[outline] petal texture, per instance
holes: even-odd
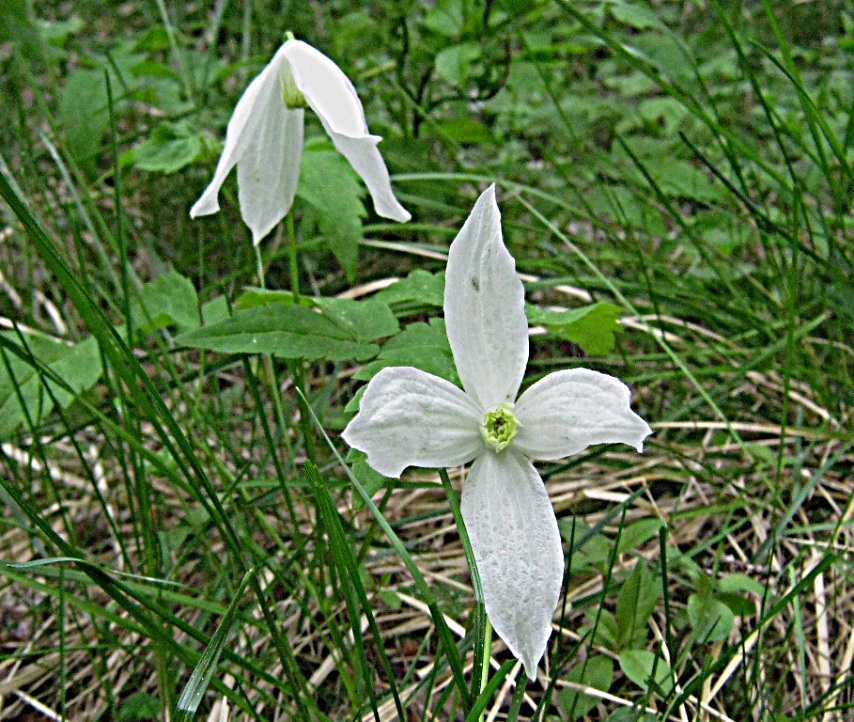
[[[383,475],[397,478],[407,466],[433,467],[454,467],[470,461],[483,447],[479,429],[480,414],[474,402],[460,389],[443,379],[411,367],[384,368],[372,378],[361,400],[359,412],[343,432],[343,437],[350,446],[366,453],[368,465]]]
[[[476,460],[464,484],[461,505],[464,521],[471,540],[482,585],[486,610],[495,630],[524,665],[529,678],[534,681],[538,664],[544,653],[551,630],[551,621],[561,592],[564,564],[559,533],[553,509],[541,478],[530,463],[511,448],[497,454],[486,449]]]
[[[500,213],[496,202],[494,185],[489,187],[480,197],[462,228],[450,247],[446,273],[444,308],[447,331],[457,370],[466,392],[479,402],[483,410],[514,401],[523,377],[528,357],[528,329],[524,306],[524,290],[515,270],[515,262],[503,243],[500,222]]]
[[[538,459],[553,460],[577,453],[593,444],[614,443],[626,443],[641,452],[644,438],[652,432],[648,424],[630,409],[630,389],[615,377],[585,369],[573,369],[552,373],[534,384],[521,395],[514,410],[520,424],[513,446],[525,455]]]
[[[191,209],[191,217],[215,213],[219,210],[218,193],[229,172],[249,153],[249,167],[244,171],[247,186],[260,186],[261,182],[254,185],[251,178],[259,173],[258,160],[263,159],[268,162],[266,176],[272,177],[281,167],[286,158],[296,155],[296,167],[289,170],[286,178],[277,178],[275,189],[267,189],[269,194],[278,193],[273,214],[278,213],[283,205],[286,213],[293,198],[293,190],[288,190],[291,186],[295,187],[299,169],[298,161],[302,142],[302,113],[286,112],[281,96],[280,79],[282,64],[287,62],[281,47],[269,64],[255,77],[239,100],[228,125],[225,144],[212,181]],[[259,240],[258,234],[265,224],[268,232],[274,223],[260,219],[257,209],[250,207],[249,214],[252,224],[248,219],[241,200],[242,215],[252,229],[255,242]],[[266,147],[259,145],[259,135],[265,139]],[[240,193],[242,197],[249,195],[249,189]],[[264,158],[265,152],[273,158]]]
[[[381,138],[369,133],[361,103],[352,84],[343,72],[330,58],[306,43],[296,40],[288,40],[283,47],[283,51],[288,59],[295,84],[305,97],[307,103],[318,116],[338,151],[344,155],[366,184],[378,215],[402,222],[408,221],[412,216],[399,204],[393,193],[388,172],[381,155],[376,147]]]

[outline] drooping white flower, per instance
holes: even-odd
[[[358,413],[342,434],[347,444],[366,453],[369,466],[388,477],[398,477],[406,467],[455,467],[474,460],[463,486],[461,506],[483,588],[485,607],[495,630],[524,665],[532,681],[546,647],[562,584],[564,560],[556,519],[544,483],[527,457],[552,461],[578,452],[595,443],[626,443],[640,451],[651,427],[630,409],[630,389],[614,377],[586,369],[557,371],[534,383],[517,399],[529,354],[528,328],[524,308],[524,290],[502,238],[494,185],[483,193],[450,248],[447,265],[444,307],[448,337],[463,390],[438,377],[410,367],[385,367],[369,381]]]
[[[303,142],[304,107],[309,107],[316,113],[338,151],[342,153],[365,182],[378,215],[402,222],[408,221],[411,216],[395,198],[385,164],[376,146],[382,138],[369,133],[362,105],[351,82],[331,59],[305,42],[289,38],[278,50],[268,65],[255,77],[241,97],[228,124],[225,145],[212,180],[190,211],[191,218],[219,211],[218,192],[231,169],[237,164],[239,206],[244,222],[250,227],[255,245],[286,215],[291,206],[298,182]]]

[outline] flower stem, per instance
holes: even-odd
[[[291,364],[294,383],[299,392],[297,401],[300,409],[300,419],[305,448],[306,457],[310,462],[315,462],[315,449],[311,423],[311,416],[308,406],[304,375],[304,363],[302,359],[296,359]],[[298,305],[300,301],[299,277],[296,238],[293,214],[292,208],[287,214],[285,218],[290,267],[291,290],[293,303]]]

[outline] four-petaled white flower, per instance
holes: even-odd
[[[255,77],[241,97],[228,124],[225,145],[212,181],[190,211],[191,218],[219,211],[218,192],[231,169],[237,164],[238,197],[242,218],[251,230],[255,246],[286,215],[291,206],[298,182],[303,141],[303,109],[308,106],[316,113],[338,151],[344,155],[366,184],[377,212],[380,216],[403,222],[411,217],[394,196],[386,167],[377,147],[381,137],[369,133],[362,105],[352,84],[340,68],[324,54],[302,41],[288,38],[261,73]]]
[[[586,369],[557,371],[534,383],[517,399],[529,354],[528,327],[524,307],[524,290],[502,238],[494,185],[484,192],[449,249],[444,304],[447,334],[464,391],[442,379],[411,367],[385,367],[368,384],[357,415],[342,433],[347,444],[366,453],[369,466],[388,477],[398,477],[406,467],[455,467],[474,460],[463,487],[461,506],[483,588],[485,607],[495,630],[524,665],[532,681],[546,646],[562,585],[564,562],[557,522],[544,483],[527,457],[551,461],[579,452],[592,444],[621,442],[642,450],[643,441],[652,429],[630,409],[630,389],[614,377]]]

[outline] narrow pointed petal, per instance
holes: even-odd
[[[643,441],[652,431],[645,421],[630,409],[630,389],[615,377],[585,369],[574,369],[551,373],[525,391],[516,404],[514,411],[519,422],[518,431],[513,443],[516,449],[529,457],[546,460],[554,460],[578,453],[590,445],[609,443],[625,443],[642,452]]]
[[[457,370],[466,392],[477,400],[485,411],[501,403],[513,403],[521,383],[528,357],[528,329],[524,306],[524,290],[515,270],[515,262],[503,243],[500,222],[500,213],[496,202],[494,185],[489,187],[480,197],[450,248],[446,272],[444,307],[447,331]]]
[[[470,537],[483,589],[486,610],[494,628],[515,656],[523,662],[529,679],[534,681],[538,664],[544,653],[551,631],[551,622],[561,591],[564,565],[563,554],[555,514],[541,478],[529,461],[511,449],[497,454],[487,449],[477,458],[463,486],[461,508],[467,531]]]
[[[218,192],[229,173],[239,161],[245,152],[258,128],[264,121],[264,117],[273,96],[278,94],[280,63],[286,62],[281,47],[269,64],[253,80],[244,92],[235,108],[227,128],[225,145],[212,180],[201,196],[192,207],[190,213],[192,218],[217,212],[219,209]]]
[[[473,401],[461,390],[445,380],[412,367],[392,367],[381,370],[369,383],[360,404],[360,410],[343,432],[343,438],[350,446],[366,453],[368,465],[385,476],[398,478],[406,467],[413,466],[434,468],[458,466],[472,460],[483,447],[479,429],[480,413]]]
[[[299,178],[301,153],[303,144],[304,109],[287,109],[278,92],[263,111],[264,115],[237,166],[238,194],[241,216],[252,232],[253,244],[257,245],[284,217],[291,207]]]
[[[290,63],[290,68],[296,85],[305,98],[307,103],[318,116],[338,151],[344,155],[366,184],[378,215],[401,222],[407,222],[412,216],[399,204],[393,193],[388,172],[381,155],[376,147],[381,138],[369,133],[362,105],[351,82],[333,61],[315,48],[301,41],[289,40],[283,45],[283,50]]]

